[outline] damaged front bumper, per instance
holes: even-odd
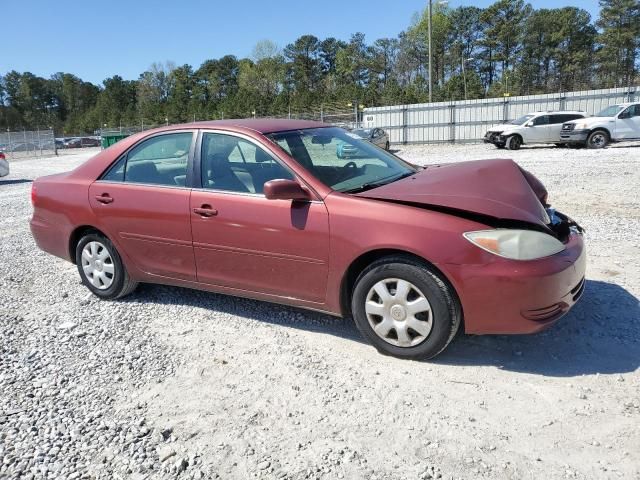
[[[505,140],[503,136],[502,137],[502,132],[498,132],[488,131],[483,138],[483,142],[485,143],[489,143],[493,144],[497,146],[502,146],[505,144]]]
[[[565,245],[565,250],[552,256],[530,261],[515,261],[496,257],[491,263],[478,265],[447,265],[448,272],[454,284],[464,286],[458,289],[464,313],[465,332],[472,334],[527,334],[539,332],[553,324],[573,307],[584,291],[586,264],[586,253],[582,234],[572,229]]]

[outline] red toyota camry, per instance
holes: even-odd
[[[131,293],[139,282],[169,284],[276,302],[353,318],[362,335],[383,353],[405,358],[432,358],[443,350],[461,327],[468,333],[534,333],[550,325],[569,310],[583,293],[586,261],[581,228],[568,217],[550,208],[543,184],[511,160],[492,160],[417,167],[342,129],[315,122],[282,120],[229,120],[178,125],[141,133],[115,144],[71,172],[37,179],[33,184],[31,230],[39,248],[76,264],[84,285],[101,299],[116,299]],[[339,153],[349,150],[348,159]]]

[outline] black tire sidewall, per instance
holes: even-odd
[[[587,139],[587,144],[588,148],[593,149],[603,149],[609,144],[610,138],[606,131],[601,130],[597,130],[591,133],[590,133]],[[600,134],[604,136],[605,140],[603,145],[601,146],[597,146],[593,145],[591,141],[593,136],[597,135]]]
[[[84,236],[77,244],[75,253],[76,263],[82,282],[89,290],[97,296],[104,299],[116,299],[123,288],[125,280],[125,272],[123,264],[117,250],[109,240],[109,239],[101,235],[92,233]],[[87,278],[83,270],[82,265],[81,257],[84,246],[93,241],[97,241],[104,245],[107,249],[114,263],[114,279],[112,284],[108,289],[102,290],[96,288]]]
[[[522,141],[518,135],[513,135],[507,139],[506,145],[507,149],[512,150],[519,150],[522,145]]]
[[[431,358],[441,352],[451,340],[453,325],[456,321],[452,312],[453,308],[442,289],[444,285],[440,285],[434,279],[431,273],[424,267],[406,263],[397,263],[393,262],[375,265],[365,271],[359,278],[353,293],[352,302],[352,313],[357,327],[363,336],[382,353],[402,358],[417,359],[426,359]],[[414,347],[398,347],[386,342],[375,333],[369,323],[364,308],[368,292],[374,284],[386,278],[399,278],[410,282],[420,289],[430,303],[433,321],[432,329],[426,340]],[[453,298],[452,293],[448,292],[449,298]]]

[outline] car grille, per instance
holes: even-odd
[[[572,298],[572,300],[575,302],[580,298],[584,291],[585,285],[585,279],[583,276],[582,280],[571,290]]]
[[[575,129],[576,124],[572,123],[567,123],[562,125],[562,131],[571,131]]]
[[[502,132],[487,132],[485,136],[486,139],[492,142],[496,141],[500,136]]]

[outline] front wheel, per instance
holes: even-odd
[[[389,257],[375,262],[364,271],[357,280],[352,299],[352,311],[356,325],[361,333],[379,352],[401,358],[410,359],[428,359],[434,357],[444,350],[454,337],[461,322],[461,311],[457,298],[451,288],[440,276],[425,265],[403,257]]]
[[[106,237],[97,233],[90,233],[81,238],[76,247],[76,264],[83,283],[89,290],[101,299],[115,299],[123,297],[131,293],[137,287],[137,283],[130,278],[115,247]]]
[[[587,144],[588,148],[593,149],[598,149],[605,148],[608,144],[610,140],[609,136],[606,131],[600,130],[596,130],[589,135],[587,139]]]
[[[522,143],[522,138],[518,135],[513,135],[509,137],[508,138],[506,142],[506,148],[509,150],[519,150],[523,142]]]

